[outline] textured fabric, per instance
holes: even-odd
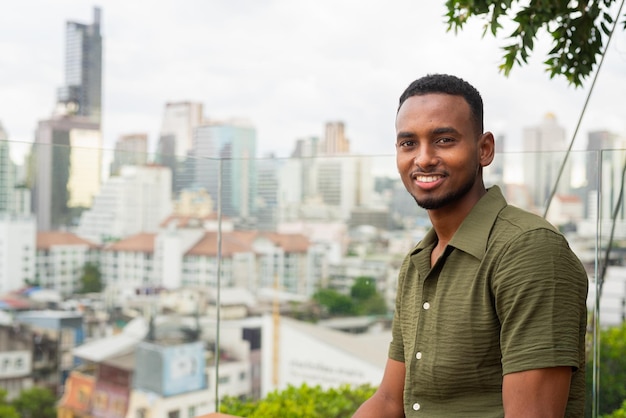
[[[573,375],[566,417],[579,417],[583,415],[585,388],[584,378],[587,278],[586,272],[562,235],[542,218],[508,205],[497,187],[492,187],[467,216],[438,261],[431,270],[430,257],[437,240],[432,229],[408,255],[401,266],[389,358],[405,363],[406,373],[404,399],[406,417],[502,417],[502,379],[504,374],[545,367],[570,366],[576,370]]]

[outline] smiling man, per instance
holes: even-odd
[[[406,257],[400,271],[389,356],[381,383],[375,394],[357,410],[354,417],[465,417],[583,417],[585,386],[584,376],[587,280],[586,272],[562,235],[541,217],[508,205],[497,185],[486,190],[483,180],[483,169],[494,159],[494,136],[484,131],[482,98],[477,90],[467,82],[453,75],[435,74],[415,80],[401,95],[396,120],[397,167],[404,185],[419,206],[427,210],[433,227]]]

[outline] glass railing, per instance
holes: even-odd
[[[51,145],[36,144],[24,153],[24,163],[18,166],[8,159],[9,148],[25,148],[24,144],[0,142],[0,265],[3,314],[33,335],[32,344],[20,350],[32,350],[34,361],[28,363],[28,379],[54,390],[66,415],[89,409],[112,417],[123,412],[146,417],[154,408],[179,417],[198,416],[215,411],[223,397],[260,398],[273,391],[303,384],[329,387],[379,383],[387,356],[399,265],[407,251],[421,239],[429,227],[428,216],[407,193],[398,177],[394,156],[322,156],[302,158],[227,158],[177,157],[82,147],[80,132],[51,131]],[[566,153],[500,153],[484,175],[487,186],[499,185],[509,203],[544,216],[563,232],[589,273],[587,356],[588,416],[596,416],[618,409],[624,399],[625,362],[615,354],[624,344],[626,308],[626,211],[623,206],[625,150],[573,152],[562,167]],[[8,345],[5,352],[20,351]]]

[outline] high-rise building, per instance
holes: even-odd
[[[27,284],[35,282],[36,242],[36,230],[35,221],[32,216],[24,216],[5,213],[0,213],[0,295],[21,288]]]
[[[566,155],[567,147],[565,129],[558,123],[554,114],[548,112],[539,125],[526,127],[523,131],[523,168],[524,182],[527,186],[532,197],[532,203],[533,207],[528,209],[540,212],[545,208],[555,185],[558,193],[569,193],[571,178],[571,174],[566,166],[559,179],[559,172]]]
[[[102,140],[99,124],[80,116],[65,116],[39,122],[32,151],[32,163],[35,171],[33,189],[33,209],[36,214],[38,231],[55,230],[74,224],[78,219],[79,212],[91,206],[93,197],[99,192],[101,178]]]
[[[200,126],[195,130],[193,156],[195,161],[194,184],[204,188],[210,193],[214,201],[220,203],[224,215],[231,217],[243,219],[249,219],[256,214],[257,180],[256,155],[256,129],[247,122],[239,120],[232,120],[225,122],[214,122]],[[221,190],[217,188],[221,182]]]
[[[140,133],[136,134],[130,134],[121,136],[116,143],[113,160],[111,164],[110,175],[118,175],[122,166],[129,165],[144,165],[147,163],[148,143],[148,136],[144,133]]]
[[[8,136],[1,123],[0,124],[0,212],[10,212],[13,205],[12,203],[14,194],[15,180],[15,166],[10,157],[10,147],[8,141]]]
[[[190,186],[193,180],[193,161],[188,158],[193,148],[194,129],[201,125],[204,120],[202,103],[185,101],[166,103],[160,133],[155,159],[156,163],[170,168],[172,172],[172,189],[175,193]]]
[[[586,159],[586,183],[584,187],[586,196],[586,217],[593,220],[598,214],[598,205],[600,218],[606,220],[611,219],[613,214],[617,214],[617,219],[623,223],[626,219],[626,205],[620,205],[618,212],[614,211],[619,202],[619,195],[622,183],[622,173],[626,158],[623,150],[626,146],[626,139],[608,131],[593,131],[588,134],[588,139]]]
[[[320,142],[320,146],[319,150],[321,155],[327,155],[348,154],[350,151],[350,145],[348,140],[345,135],[345,128],[344,123],[340,121],[334,122],[327,122],[325,126],[325,134],[324,139]]]
[[[86,24],[70,21],[66,22],[65,69],[65,84],[57,90],[57,103],[65,108],[65,113],[78,115],[86,117],[92,122],[100,124],[101,120],[102,94],[102,39],[100,31],[101,23],[101,8],[94,7],[94,20],[92,24]]]

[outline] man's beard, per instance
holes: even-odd
[[[428,197],[418,200],[417,196],[413,196],[417,204],[424,209],[428,210],[439,209],[447,205],[454,203],[459,200],[469,192],[473,188],[476,178],[470,178],[462,187],[445,195],[441,197]]]

